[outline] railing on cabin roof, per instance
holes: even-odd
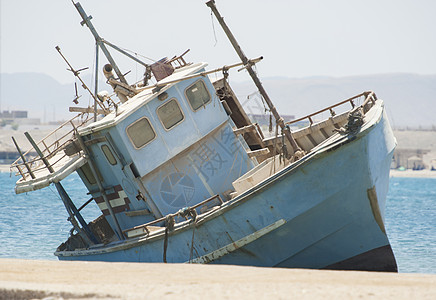
[[[75,112],[80,112],[79,114],[64,123],[37,143],[43,154],[43,158],[38,155],[29,160],[24,161],[21,157],[19,158],[11,164],[11,170],[16,167],[17,171],[16,175],[21,175],[25,181],[29,177],[33,177],[33,173],[54,166],[66,156],[65,153],[55,160],[54,162],[50,160],[52,158],[63,149],[67,142],[72,139],[72,135],[75,130],[93,121],[89,113],[92,112],[88,109],[82,109],[78,108],[70,111]],[[102,109],[101,114],[107,114],[117,110],[117,108],[120,102],[114,102],[110,96],[101,103]],[[183,67],[190,64],[185,61],[183,57],[189,50],[189,49],[181,55],[173,57],[168,63],[171,64],[178,63],[178,66],[173,66],[175,69]],[[65,127],[71,125],[71,129],[65,134],[58,138],[57,138],[56,133],[60,132]],[[34,153],[36,149],[32,148],[21,155],[25,158],[24,159]],[[138,93],[144,89],[150,88],[159,85],[157,84],[140,89],[136,89]],[[44,163],[44,158],[50,161],[48,166]],[[83,120],[79,121],[83,116],[87,117]],[[54,141],[49,140],[55,135]],[[193,76],[202,76],[199,73]],[[103,103],[107,100],[107,106]],[[187,79],[187,78],[177,80],[179,81]],[[159,62],[154,63],[159,65]]]
[[[364,115],[371,108],[377,99],[376,94],[372,91],[368,91],[357,95],[353,97],[342,101],[338,103],[313,113],[305,116],[301,118],[284,123],[288,125],[296,123],[307,119],[310,122],[311,126],[314,122],[312,118],[313,117],[329,110],[331,117],[333,117],[337,114],[333,110],[333,108],[349,103],[350,103],[353,110],[356,106],[355,101],[362,97],[365,97],[365,99],[359,107],[362,108]]]
[[[46,136],[40,141],[37,144],[43,154],[44,158],[48,160],[49,166],[54,167],[61,160],[67,156],[63,153],[53,161],[53,159],[64,147],[73,137],[74,132],[79,128],[93,122],[93,117],[87,113],[80,113],[68,121],[65,122]],[[31,176],[30,172],[34,173],[47,167],[43,162],[43,158],[37,155],[32,158],[32,159],[24,161],[20,158],[19,158],[11,164],[11,169],[16,167],[17,171],[16,175],[21,175],[24,180]],[[23,157],[28,157],[31,153],[35,153],[35,149],[32,147],[23,154]]]

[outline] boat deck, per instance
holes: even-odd
[[[24,153],[17,147],[21,157],[11,164],[11,168],[14,168],[21,177],[16,184],[15,190],[17,194],[31,191],[43,188],[55,182],[59,182],[87,162],[85,156],[79,151],[73,155],[69,155],[64,151],[66,146],[74,139],[74,135],[78,128],[85,126],[92,121],[92,118],[86,117],[83,112],[70,120],[62,124],[37,143],[33,139],[27,131],[25,134],[32,147]],[[38,153],[29,160],[24,158],[29,156],[32,153]]]

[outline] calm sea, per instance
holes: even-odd
[[[59,244],[67,239],[71,227],[66,220],[68,216],[57,194],[56,189],[52,187],[26,194],[15,195],[13,190],[16,178],[11,178],[9,173],[0,173],[0,183],[3,187],[0,191],[0,258],[46,259],[55,260],[53,253]],[[391,178],[390,189],[387,201],[386,228],[396,257],[400,272],[407,273],[436,273],[436,179],[416,178]],[[71,176],[61,182],[78,207],[87,200],[85,188],[77,176]],[[91,220],[98,216],[99,212],[95,205],[91,205],[82,211],[86,220]]]

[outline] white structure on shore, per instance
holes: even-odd
[[[28,111],[2,111],[4,112],[0,112],[0,116],[1,124],[7,125],[8,124],[29,125],[39,125],[40,123],[40,119],[38,118],[28,118]]]

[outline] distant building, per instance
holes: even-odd
[[[10,119],[23,118],[27,118],[28,116],[28,112],[26,111],[2,111],[4,112],[0,112],[0,118],[3,119]]]
[[[400,167],[403,167],[407,169],[423,169],[428,167],[424,162],[424,155],[430,152],[430,150],[416,149],[395,149],[393,159],[391,167],[392,168],[396,169]]]
[[[2,122],[2,124],[11,124],[15,123],[19,125],[39,125],[40,123],[40,119],[38,118],[28,118],[28,111],[2,111],[4,112],[0,112],[0,119]]]

